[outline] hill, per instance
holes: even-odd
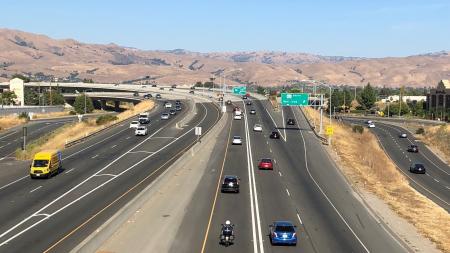
[[[119,82],[133,80],[154,80],[159,83],[191,84],[200,81],[206,81],[214,74],[218,75],[224,73],[230,84],[256,83],[262,85],[281,85],[297,80],[323,80],[331,83],[340,84],[362,85],[370,81],[373,85],[400,86],[433,86],[441,79],[450,79],[450,57],[447,51],[406,57],[374,59],[336,56],[324,56],[302,53],[273,52],[269,51],[247,52],[224,52],[198,53],[181,49],[148,51],[111,44],[86,44],[72,39],[56,40],[42,35],[7,29],[0,29],[0,80],[6,81],[15,73],[30,75],[35,79],[44,80],[53,75],[61,80],[74,81],[86,78],[101,82]]]

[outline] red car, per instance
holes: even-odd
[[[265,159],[261,159],[261,161],[259,163],[258,168],[261,169],[273,170],[273,164],[271,159],[269,158],[263,158]]]

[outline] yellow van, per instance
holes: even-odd
[[[62,167],[62,161],[61,159],[62,155],[61,151],[57,150],[50,150],[46,151],[42,151],[35,154],[34,158],[30,167],[30,178],[43,177],[48,178],[53,175],[58,173]]]

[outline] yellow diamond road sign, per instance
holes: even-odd
[[[331,126],[326,126],[326,135],[333,135],[333,127]]]

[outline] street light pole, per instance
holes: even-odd
[[[84,114],[88,113],[86,111],[86,106],[87,102],[86,99],[87,101],[86,94],[86,90],[84,90]]]

